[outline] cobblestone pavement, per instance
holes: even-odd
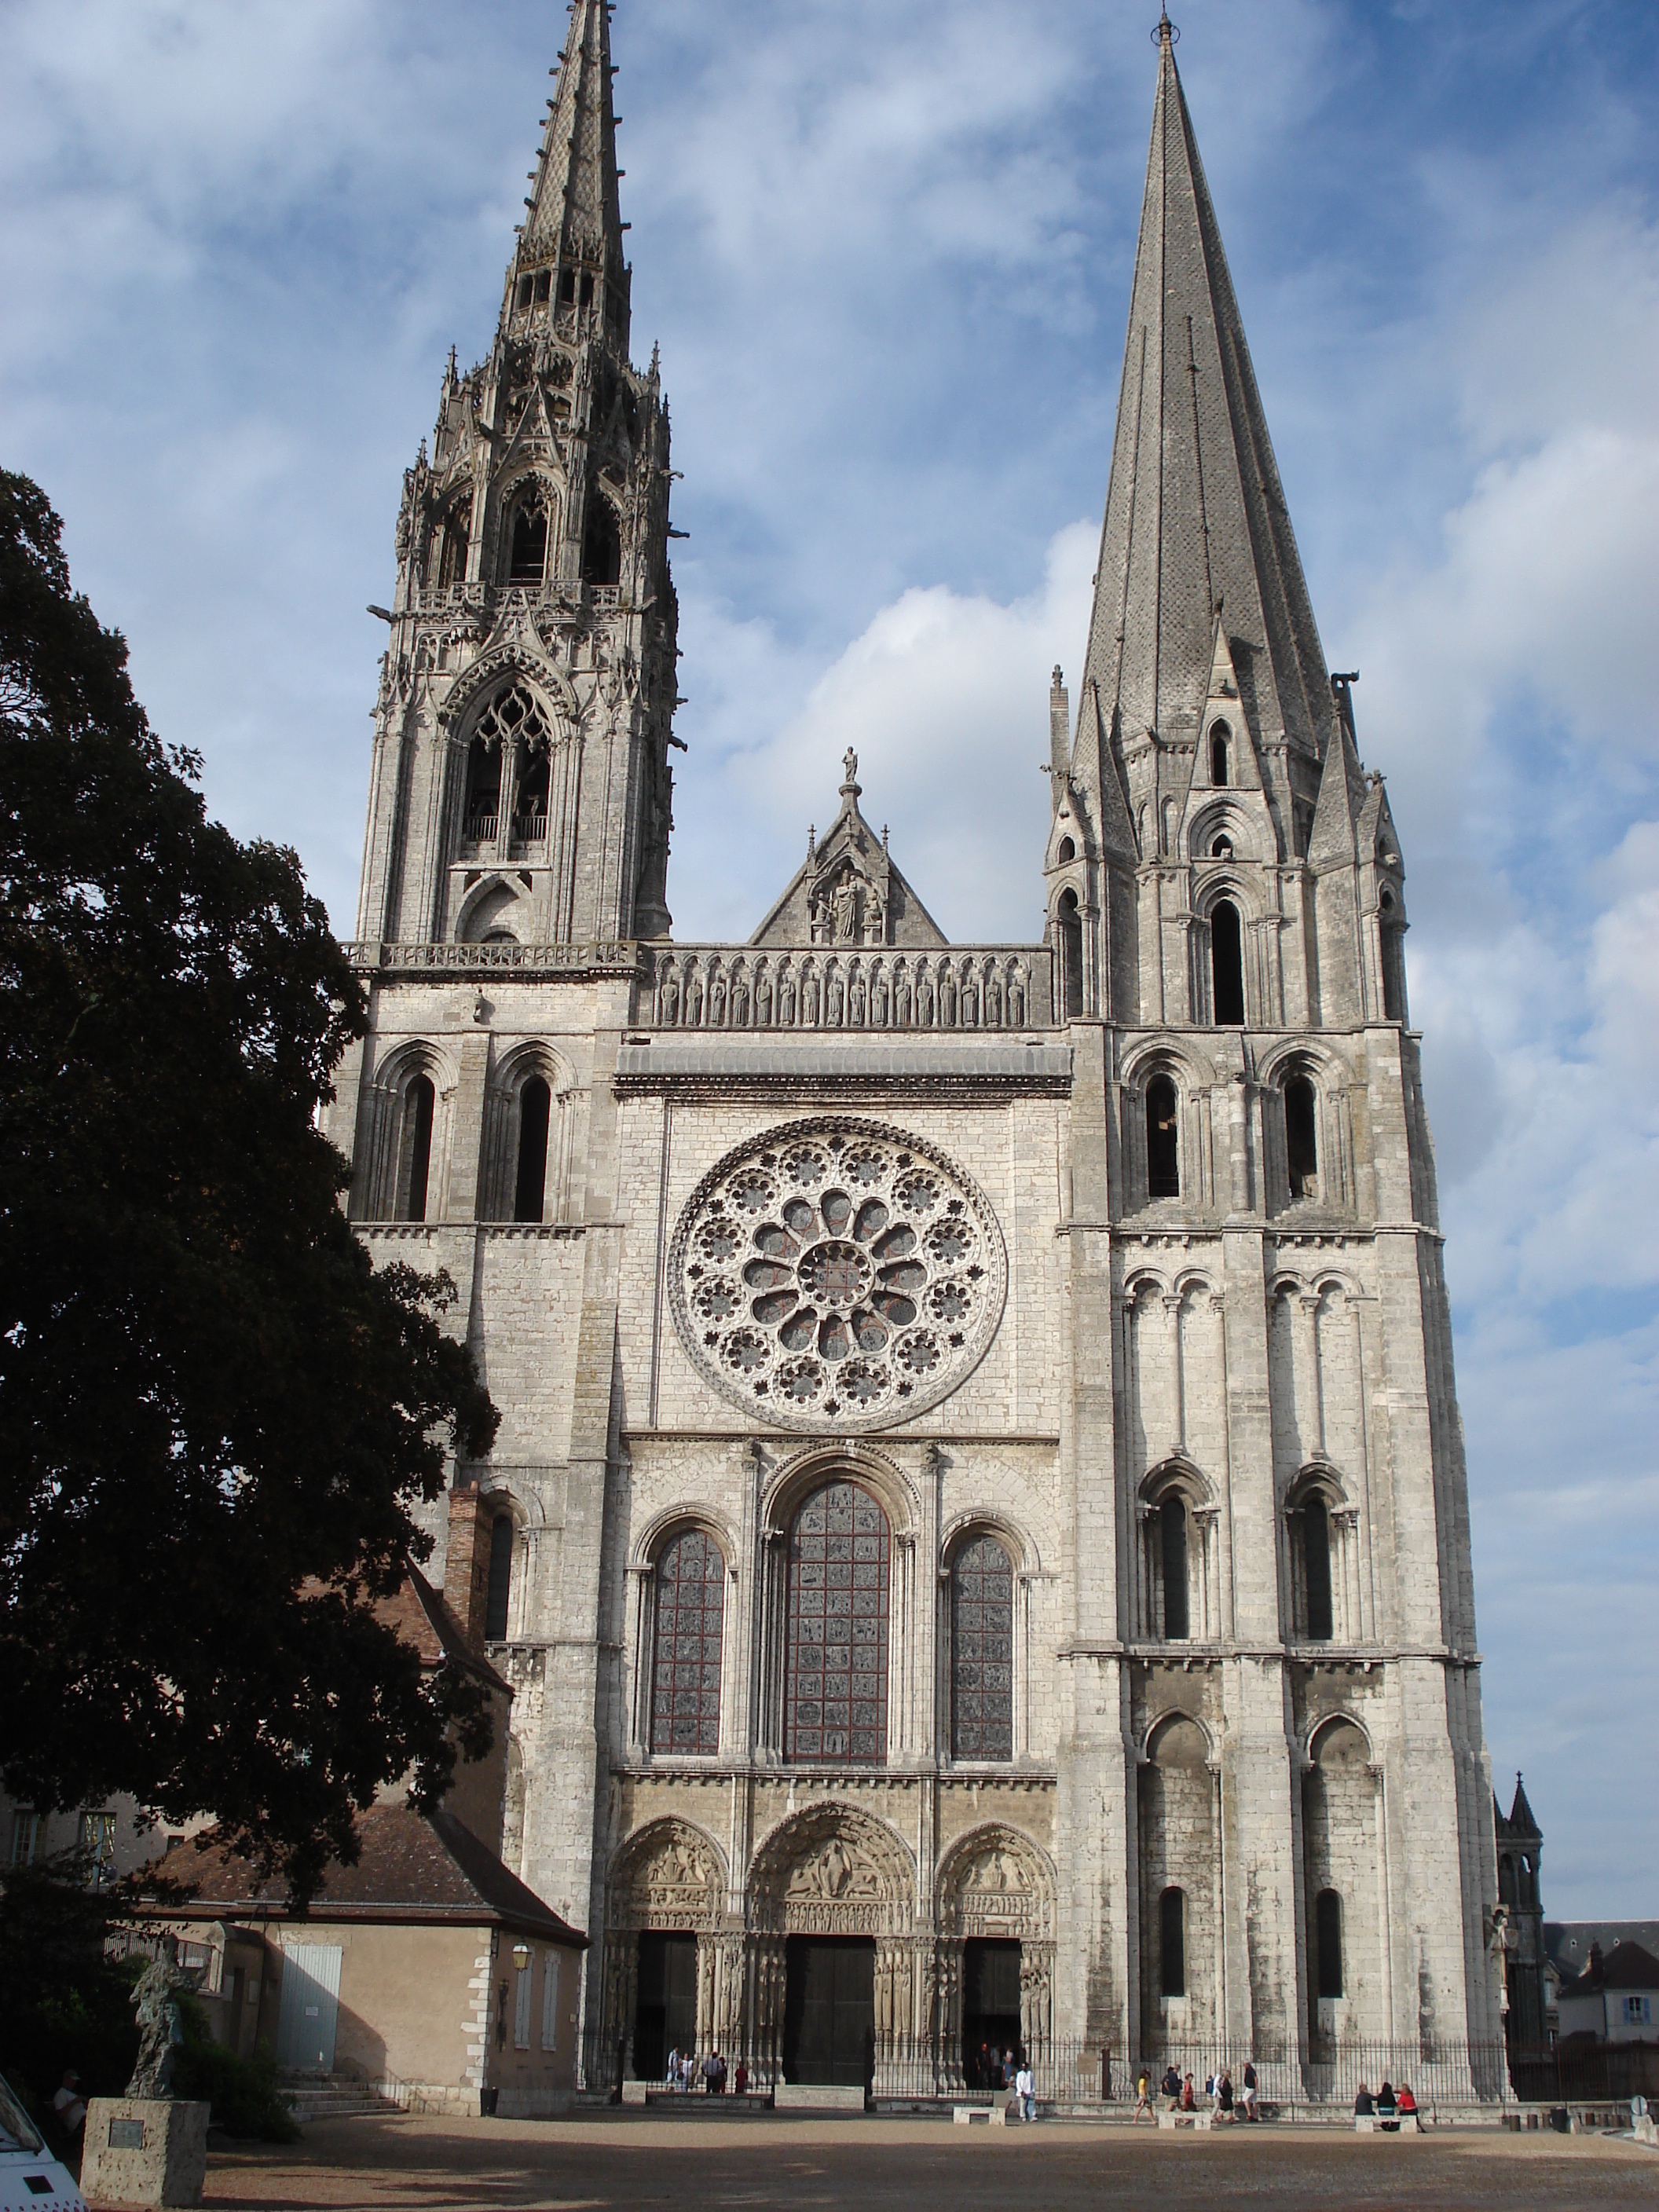
[[[210,2158],[204,2206],[213,2212],[300,2212],[348,2205],[371,2212],[607,2212],[610,2207],[860,2207],[860,2212],[971,2212],[1015,2204],[1024,2212],[1062,2212],[1109,2205],[1115,2212],[1213,2212],[1221,2206],[1306,2208],[1310,2212],[1462,2212],[1463,2208],[1659,2207],[1659,2154],[1611,2140],[1473,2133],[1422,2138],[1358,2138],[1342,2131],[1266,2128],[1201,2137],[1054,2124],[1004,2134],[917,2121],[678,2118],[605,2115],[544,2124],[376,2118],[314,2123],[297,2148],[217,2148]]]

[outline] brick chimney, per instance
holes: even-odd
[[[485,1644],[494,1510],[485,1493],[477,1486],[453,1489],[449,1495],[449,1524],[443,1595],[461,1624],[469,1644],[482,1655]]]

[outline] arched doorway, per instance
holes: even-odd
[[[757,1852],[750,1878],[756,1938],[757,2041],[789,2082],[878,2086],[883,2062],[910,2045],[915,2033],[919,1981],[914,1932],[915,1869],[904,1845],[882,1822],[845,1805],[817,1807],[782,1824]]]
[[[975,2089],[999,2087],[1006,2054],[1040,2060],[1051,2033],[1054,1923],[1053,1875],[1046,1858],[1029,1839],[1012,1828],[997,1824],[972,1831],[955,1845],[940,1869],[939,1887],[940,1942],[939,2027],[942,2060],[960,2066],[963,2083]]]
[[[630,2070],[636,2079],[662,2080],[667,2052],[731,2043],[740,2013],[739,1963],[720,1931],[725,1878],[720,1856],[711,1840],[687,1822],[659,1821],[628,1839],[617,1855],[607,1882],[603,2044],[608,2053],[623,2039],[631,2051]]]

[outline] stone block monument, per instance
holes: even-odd
[[[171,1958],[161,1958],[147,1968],[133,1995],[141,2040],[137,2063],[124,2098],[92,2100],[86,2123],[82,2191],[90,2203],[185,2208],[200,2205],[204,2184],[209,2104],[175,2098],[173,2076],[184,2036],[176,1993],[188,1984]]]

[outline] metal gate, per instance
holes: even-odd
[[[276,2056],[277,2066],[286,2070],[325,2074],[333,2071],[337,2018],[342,1957],[342,1947],[313,1943],[295,1945],[284,1948]]]

